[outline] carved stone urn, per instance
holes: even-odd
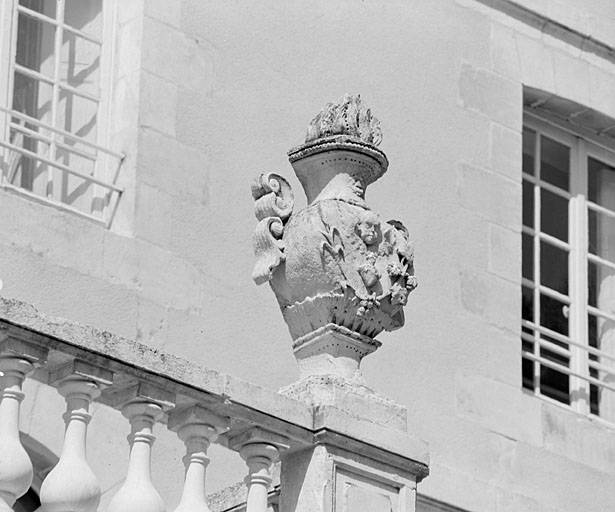
[[[345,95],[339,102],[329,104],[310,122],[305,143],[288,151],[289,160],[307,196],[308,206],[293,214],[293,194],[289,183],[281,176],[274,174],[261,175],[252,186],[258,224],[254,236],[256,260],[253,278],[257,284],[270,282],[293,340],[293,348],[303,376],[329,374],[357,379],[360,360],[381,345],[375,338],[381,331],[392,331],[404,325],[404,308],[410,292],[418,285],[414,276],[413,249],[408,232],[401,222],[394,220],[384,221],[365,203],[365,192],[368,186],[384,174],[389,166],[386,156],[377,146],[382,138],[379,123],[357,95]]]

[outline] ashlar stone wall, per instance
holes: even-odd
[[[30,302],[44,313],[94,325],[269,387],[279,388],[298,377],[287,331],[270,290],[251,283],[253,214],[249,183],[261,171],[282,174],[300,191],[285,152],[303,141],[305,124],[322,106],[348,92],[359,92],[383,124],[383,148],[391,163],[387,177],[370,188],[368,200],[386,218],[398,218],[408,227],[415,242],[418,289],[411,295],[405,328],[379,337],[384,346],[363,364],[366,380],[378,391],[409,407],[410,431],[431,443],[431,472],[418,491],[469,511],[606,511],[615,500],[615,430],[524,393],[521,388],[520,326],[521,224],[521,136],[524,85],[557,94],[615,118],[615,61],[575,44],[571,32],[589,35],[608,47],[615,45],[615,14],[609,1],[548,0],[516,3],[564,26],[561,33],[545,32],[521,15],[511,15],[507,0],[456,0],[300,2],[172,0],[123,0],[118,19],[111,146],[128,154],[119,179],[126,189],[115,221],[110,229],[0,191],[0,272],[4,295]],[[24,409],[29,433],[57,451],[62,426],[46,434],[40,425],[48,399],[42,395]],[[242,465],[213,458],[209,489],[214,491],[243,478]],[[182,475],[153,475],[174,501]]]

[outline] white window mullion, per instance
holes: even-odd
[[[17,0],[0,2],[0,77],[6,76],[7,80],[0,81],[0,106],[10,109],[12,108],[12,94],[14,78],[14,74],[13,65],[15,61],[16,49],[13,43],[17,37]],[[8,140],[10,136],[10,115],[0,112],[0,140]],[[0,155],[5,165],[9,160],[8,155],[11,153],[3,147],[0,151]],[[0,170],[2,183],[7,179],[8,165]]]
[[[541,153],[540,134],[536,130],[535,135],[534,176],[536,180],[533,186],[534,220],[533,255],[534,282],[533,297],[533,307],[534,321],[536,325],[541,325],[540,312],[540,290],[539,285],[541,281],[540,272],[540,240],[539,236],[541,227],[541,210],[540,167]],[[533,362],[534,374],[534,392],[540,392],[541,386],[541,366],[535,361]],[[539,342],[540,334],[536,329],[533,333],[535,341],[533,348],[533,353],[535,357],[540,357],[540,346]]]
[[[56,22],[54,48],[54,67],[52,96],[51,113],[51,126],[54,128],[58,127],[59,89],[60,75],[61,55],[63,40],[63,27],[65,3],[64,0],[56,0]],[[55,171],[53,166],[48,166],[47,173],[47,183],[46,196],[52,198],[57,195],[57,185],[54,181],[54,177]],[[57,148],[56,141],[58,137],[57,133],[51,132],[52,141],[49,148],[50,160],[56,163],[57,159]]]
[[[102,28],[102,39],[107,42],[108,50],[104,52],[101,61],[101,67],[99,89],[100,99],[98,113],[98,128],[97,141],[100,146],[108,146],[110,141],[109,135],[111,123],[112,79],[113,56],[116,51],[116,38],[117,2],[107,2],[106,9],[103,9]],[[111,197],[117,198],[117,194],[111,194],[107,189],[100,187],[94,187],[94,200],[92,204],[92,214],[97,208],[101,217],[110,221],[111,209]],[[108,153],[99,153],[95,165],[95,175],[106,181],[113,181],[116,176]],[[116,160],[119,169],[122,160]],[[94,201],[99,201],[98,205]]]
[[[571,153],[571,190],[572,196],[569,206],[569,232],[571,244],[571,250],[569,260],[569,282],[571,302],[569,318],[570,335],[573,340],[582,341],[587,344],[588,327],[587,322],[588,279],[587,234],[587,157],[584,139],[577,139],[577,143],[573,147]],[[586,414],[590,413],[590,384],[584,379],[570,375],[570,388],[571,406],[579,413]],[[573,372],[580,375],[589,374],[588,351],[578,346],[574,345],[569,347],[571,354],[570,367]]]

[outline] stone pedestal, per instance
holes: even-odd
[[[348,379],[341,375],[310,375],[297,382],[280,390],[282,394],[312,405],[313,415],[314,444],[310,448],[289,453],[282,459],[280,509],[297,512],[415,512],[416,500],[416,484],[428,474],[428,448],[426,443],[416,439],[407,433],[407,408],[377,393],[356,379]]]
[[[282,459],[280,509],[297,512],[414,512],[416,508],[416,484],[427,475],[428,461],[428,449],[426,443],[415,439],[405,433],[387,428],[377,424],[359,420],[354,416],[329,406],[318,407],[315,416],[316,433],[314,446],[305,450],[289,453]]]

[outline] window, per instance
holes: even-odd
[[[580,413],[596,415],[615,423],[615,153],[608,143],[602,144],[561,128],[555,123],[536,117],[526,110],[523,134],[523,217],[522,240],[522,365],[523,387],[539,395],[567,405]]]
[[[114,184],[122,157],[104,147],[105,126],[108,108],[109,51],[104,42],[110,23],[103,9],[103,0],[5,0],[0,35],[0,62],[4,63],[0,75],[7,82],[0,85],[0,161],[3,187],[45,202],[63,207],[104,223],[109,222],[121,190]]]

